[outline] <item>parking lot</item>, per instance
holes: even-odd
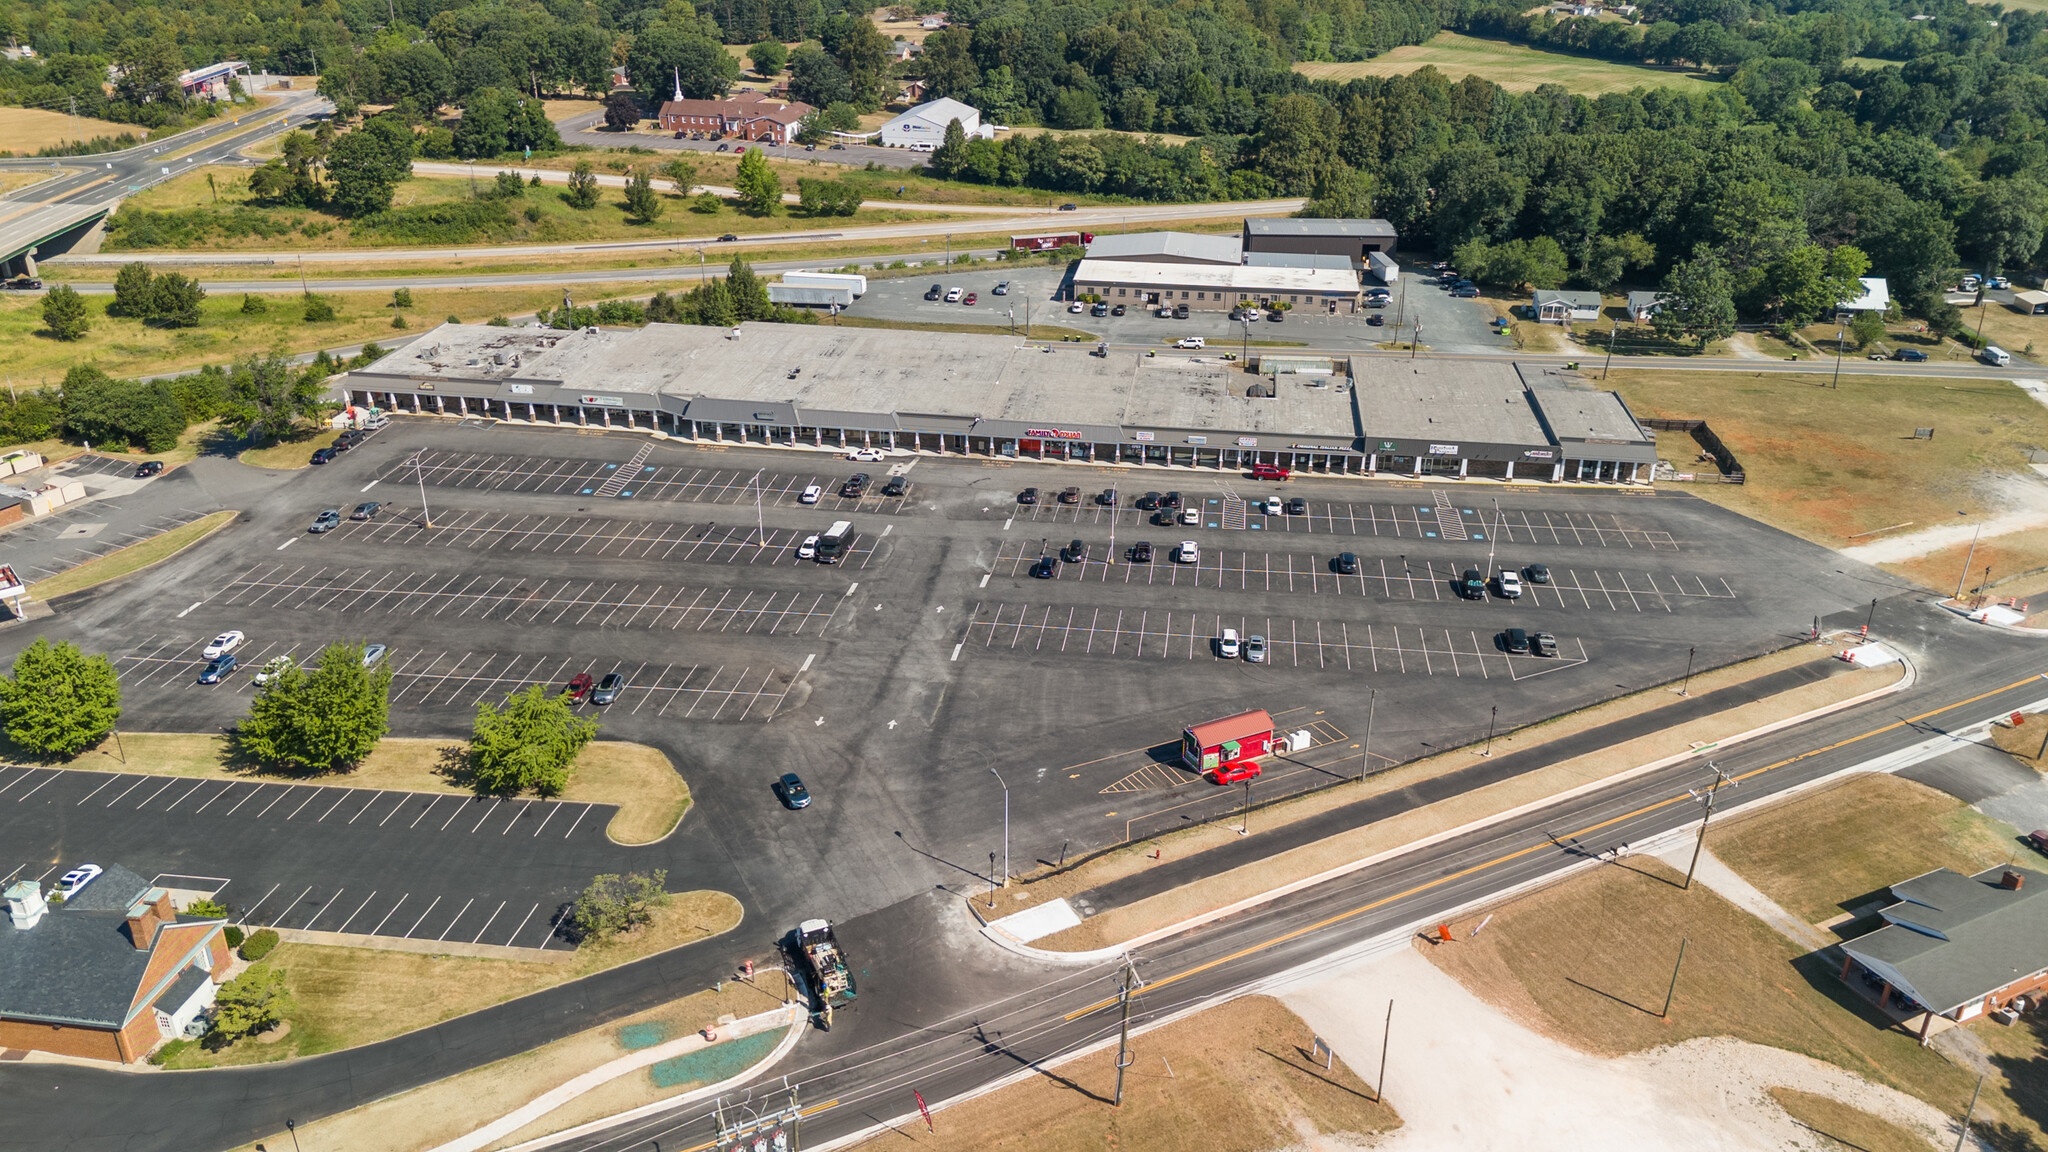
[[[1186,319],[1160,318],[1129,300],[1125,315],[1096,317],[1087,311],[1071,312],[1063,294],[1071,266],[998,262],[965,267],[923,269],[909,276],[870,280],[868,291],[844,312],[848,315],[932,323],[1023,326],[1028,323],[1082,330],[1120,344],[1166,344],[1184,336],[1201,336],[1217,351],[1234,351],[1248,340],[1253,347],[1298,346],[1369,349],[1382,343],[1406,340],[1419,319],[1425,347],[1454,352],[1512,352],[1512,340],[1494,332],[1489,324],[1496,313],[1479,301],[1454,299],[1432,281],[1403,275],[1388,307],[1332,316],[1295,312],[1279,323],[1266,318],[1247,325],[1229,318],[1229,313],[1192,310]],[[924,300],[924,295],[934,283],[976,294],[976,304]],[[995,296],[995,286],[1007,280],[1010,292]],[[1368,315],[1382,316],[1382,326],[1370,325]]]
[[[1493,708],[1503,730],[1682,674],[1691,648],[1700,667],[1775,648],[1822,616],[1897,590],[1894,580],[1690,498],[1306,477],[1278,486],[1163,468],[1083,469],[1041,463],[896,457],[876,465],[808,451],[650,441],[645,436],[403,418],[351,453],[272,481],[228,530],[147,574],[68,603],[55,619],[0,635],[3,659],[43,633],[110,655],[123,679],[124,730],[219,731],[247,714],[256,669],[280,654],[309,661],[331,640],[387,644],[393,733],[461,742],[479,706],[526,687],[618,672],[627,685],[614,705],[578,705],[613,737],[662,749],[692,787],[692,812],[667,841],[629,850],[604,839],[604,807],[349,788],[346,777],[205,782],[22,768],[0,776],[0,837],[32,873],[69,860],[116,861],[139,873],[217,877],[254,922],[529,947],[563,943],[543,926],[597,872],[669,870],[671,885],[739,892],[761,923],[856,913],[982,874],[1004,827],[994,768],[1012,789],[1012,847],[1019,862],[1117,842],[1133,828],[1195,810],[1209,785],[1128,768],[1111,781],[1063,766],[1173,740],[1187,723],[1256,706],[1354,736],[1315,755],[1354,758],[1369,688],[1379,694],[1375,768],[1484,736]],[[1520,599],[1459,600],[1452,581],[1490,558],[1495,568],[1548,564],[1550,583],[1526,583]],[[230,627],[247,633],[239,670],[217,685],[197,684],[204,642]],[[1130,502],[1150,490],[1182,490],[1200,522],[1155,527]],[[838,566],[799,557],[799,545],[837,519],[854,524],[853,546]],[[903,500],[833,495],[854,470],[913,481]],[[1221,659],[1213,642],[1225,627],[1266,639],[1265,662]],[[309,534],[314,513],[389,498],[372,518]],[[1554,633],[1556,657],[1504,652],[1506,627]],[[770,785],[785,770],[801,773],[817,802],[786,811]],[[1033,580],[1032,563],[1079,537],[1089,558]],[[1056,502],[1066,486],[1119,489],[1118,508]],[[1266,490],[1305,502],[1299,513],[1266,513]],[[1273,770],[1301,787],[1329,777],[1296,764]],[[1165,550],[1195,539],[1201,561],[1175,564]],[[1127,548],[1147,538],[1153,561],[1129,564]],[[1355,554],[1358,572],[1335,572],[1337,553]],[[1027,485],[1044,494],[1037,506],[1014,503]]]

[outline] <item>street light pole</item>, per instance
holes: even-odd
[[[1498,706],[1493,706],[1490,711],[1489,731],[1485,749],[1481,755],[1491,757],[1491,743],[1494,737]]]
[[[1004,838],[1002,884],[1006,888],[1010,875],[1010,800],[1007,786],[993,766],[988,769],[997,780],[1003,791],[1004,801]]]
[[[1362,783],[1370,771],[1370,746],[1373,728],[1374,713],[1376,708],[1376,689],[1370,689],[1369,694],[1368,722],[1365,734],[1362,764],[1358,780]]]
[[[1697,647],[1689,647],[1687,668],[1679,695],[1684,696],[1689,696],[1689,682]]]
[[[421,450],[416,450],[414,460],[422,508],[422,526],[432,528],[431,517],[424,492],[423,467],[421,456]]]

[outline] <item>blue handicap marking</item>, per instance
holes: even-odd
[[[1425,532],[1424,535],[1429,538],[1433,538],[1437,537],[1437,532]]]
[[[620,493],[620,498],[629,498],[634,494],[632,491],[628,490]]]
[[[607,463],[605,466],[606,469],[615,469],[619,466],[615,463]]]
[[[1465,515],[1475,515],[1476,513],[1471,509],[1461,509],[1462,513]]]
[[[1484,540],[1485,538],[1484,533],[1473,532],[1475,533],[1471,533],[1471,538],[1475,540]]]
[[[1249,530],[1262,530],[1265,524],[1261,523],[1253,523],[1248,525]]]
[[[581,490],[580,493],[586,495],[593,494],[594,489],[590,489],[586,488]]]

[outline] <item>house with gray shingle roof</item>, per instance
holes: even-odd
[[[0,926],[0,1048],[31,1050],[127,1063],[143,1059],[162,1040],[176,1036],[209,1005],[230,964],[222,919],[180,915],[169,892],[115,864],[63,902],[49,902],[38,880],[21,880],[4,890],[9,922]]]
[[[1884,983],[1881,1006],[1902,995],[1926,1013],[1919,1029],[1923,1044],[1936,1015],[1961,1023],[2007,1005],[2021,996],[2036,998],[2048,987],[2048,875],[2016,867],[1994,867],[1971,877],[1943,868],[1889,886],[1895,902],[1879,910],[1886,926],[1844,942],[1844,977],[1857,965]]]

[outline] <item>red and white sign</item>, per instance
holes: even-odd
[[[1044,428],[1028,428],[1024,433],[1024,438],[1040,439],[1079,440],[1083,438],[1083,434],[1079,431]]]

